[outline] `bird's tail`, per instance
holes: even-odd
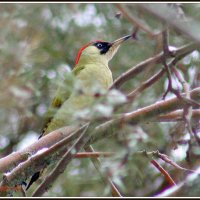
[[[40,171],[37,172],[32,176],[30,181],[27,187],[26,188],[27,191],[31,185],[37,180],[38,180],[38,179],[40,175]]]

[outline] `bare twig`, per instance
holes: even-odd
[[[150,159],[155,158],[159,158],[163,160],[165,162],[169,164],[177,169],[183,170],[186,171],[193,173],[199,174],[200,175],[197,171],[189,169],[182,167],[173,161],[165,154],[160,153],[157,149],[157,151],[146,152],[148,151],[142,150],[144,151],[139,151],[134,154],[141,154]]]
[[[199,177],[200,171],[198,167],[197,170],[194,172],[197,174],[189,174],[185,179],[175,186],[172,187],[168,189],[170,190],[166,190],[155,196],[158,197],[171,197],[180,196],[184,196],[188,195],[188,191],[190,191],[192,190],[192,194],[193,196],[197,196],[199,195],[199,191],[198,189],[193,191],[192,189],[195,188],[195,190],[199,183]]]
[[[169,25],[174,28],[181,33],[186,36],[194,42],[198,44],[200,44],[200,28],[199,23],[193,20],[192,21],[188,19],[186,23],[186,21],[179,18],[178,20],[177,16],[177,12],[176,12],[168,7],[167,4],[138,4],[136,5],[143,9],[147,12],[155,16],[162,21],[166,22]]]
[[[101,163],[99,159],[95,157],[96,158],[93,158],[91,159],[96,169],[99,173],[103,179],[103,180],[105,183],[109,183],[110,187],[111,185],[112,195],[114,197],[120,197],[122,196],[119,191],[116,187],[114,183],[113,183],[111,179],[103,174],[102,173],[100,169],[101,167]],[[85,146],[85,150],[89,151],[94,153],[95,152],[91,145],[86,147]]]
[[[156,151],[154,154],[155,157],[155,155],[167,163],[178,169],[191,172],[193,173],[197,173],[193,170],[191,170],[180,166],[176,163],[170,159],[169,158],[167,155],[163,154],[159,153],[161,152]]]
[[[152,160],[151,162],[164,176],[170,185],[172,186],[176,185],[176,184],[169,174],[156,160]]]
[[[165,72],[165,69],[160,70],[158,73],[157,73],[144,82],[141,83],[140,86],[128,94],[127,97],[129,101],[133,101],[136,97],[137,95],[141,94],[141,92],[148,88],[159,80],[161,79]]]
[[[116,6],[121,12],[129,21],[131,23],[135,26],[139,27],[142,30],[147,33],[150,37],[154,37],[156,35],[146,23],[140,19],[139,19],[132,15],[128,8],[125,6],[121,4],[115,4]]]
[[[171,92],[177,96],[177,98],[182,99],[188,104],[184,106],[185,113],[188,113],[188,118],[191,114],[191,108],[192,109],[191,105],[194,104],[189,100],[191,99],[189,95],[188,85],[185,81],[181,79],[181,83],[183,84],[183,88],[185,89],[186,96],[184,99],[181,95],[179,90],[173,88],[172,81],[172,75],[170,67],[173,68],[177,61],[177,59],[178,59],[182,58],[180,56],[172,61],[170,64],[172,65],[170,66],[168,65],[166,59],[167,61],[167,55],[170,54],[168,40],[168,34],[167,29],[163,31],[163,51],[164,53],[163,64],[167,73],[168,79],[168,86],[166,91],[163,96],[163,98],[164,100],[168,92]],[[189,126],[188,119],[185,118],[186,122],[188,124],[188,128]],[[199,104],[195,102],[193,102],[196,104]],[[179,75],[178,78],[181,78]],[[177,70],[176,72],[178,73]],[[189,101],[189,105],[188,103]],[[190,109],[188,109],[189,107]],[[190,112],[188,111],[190,110]]]
[[[140,84],[140,86],[131,92],[127,95],[128,99],[132,101],[135,97],[143,91],[148,88],[150,88],[150,86],[158,81],[164,74],[166,68],[165,68],[161,70],[156,74],[144,82]],[[190,48],[188,52],[187,51],[185,52],[184,50],[183,54],[179,54],[171,61],[170,62],[167,66],[169,67],[167,68],[172,68],[176,63],[188,54],[191,53]],[[169,56],[167,55],[173,54],[175,53],[169,52],[169,51],[167,47],[163,47],[166,49],[167,53],[164,53],[166,58],[167,57]],[[163,39],[166,41],[163,43],[167,43],[167,39]]]
[[[165,29],[162,34],[163,38],[163,48],[164,56],[163,61],[162,61],[166,71],[168,79],[168,86],[166,91],[163,96],[163,99],[165,99],[165,98],[168,93],[168,92],[172,92],[176,94],[179,99],[180,97],[179,93],[178,93],[173,89],[172,82],[172,78],[171,71],[167,63],[167,59],[169,52],[168,36],[168,31],[169,30]]]
[[[170,56],[171,52],[169,50],[169,30],[167,26],[168,25],[164,25],[167,27],[164,27],[164,29],[162,33],[163,41],[163,47],[164,57],[167,57],[168,53]]]
[[[183,118],[185,122],[185,125],[187,129],[189,134],[190,134],[190,141],[188,141],[188,148],[186,153],[187,157],[186,160],[189,161],[190,161],[190,154],[192,147],[191,139],[193,138],[193,135],[200,146],[200,140],[196,133],[194,132],[193,131],[191,123],[192,113],[192,105],[188,105],[188,104],[184,106],[183,111]],[[174,67],[173,66],[173,70],[177,78],[182,85],[184,91],[186,95],[186,98],[190,100],[191,99],[190,94],[190,88],[188,83],[184,80],[183,76],[181,76],[178,70]]]
[[[183,117],[186,123],[186,126],[191,137],[192,137],[192,135],[194,136],[198,144],[200,145],[200,138],[193,132],[191,123],[192,111],[192,106],[190,105],[186,105],[184,108]],[[183,76],[181,76],[179,72],[176,68],[177,67],[173,67],[173,70],[180,83],[181,83],[185,93],[186,93],[186,98],[191,99],[189,91],[190,91],[189,86],[189,84],[184,80]]]
[[[113,155],[115,153],[111,152],[95,152],[97,151],[93,152],[87,152],[89,151],[85,152],[82,152],[78,153],[73,157],[78,158],[94,158],[105,157],[109,157]]]

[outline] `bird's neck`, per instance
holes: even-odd
[[[78,65],[92,64],[96,63],[94,64],[98,64],[98,63],[102,65],[102,64],[108,66],[108,61],[106,57],[105,56],[93,55],[82,55],[79,61]]]

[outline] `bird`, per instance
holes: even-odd
[[[72,117],[72,113],[77,113],[74,111],[83,109],[88,108],[94,103],[94,97],[96,90],[93,88],[108,90],[113,83],[113,76],[108,64],[109,62],[117,52],[122,43],[132,37],[132,35],[126,35],[117,39],[112,42],[108,42],[100,40],[91,41],[82,47],[79,51],[76,58],[75,65],[71,73],[75,77],[79,84],[79,89],[70,91],[66,89],[68,82],[59,86],[49,108],[46,115],[46,119],[44,120],[44,124],[41,135],[40,134],[39,139],[45,135],[57,129],[65,126],[74,124],[81,125],[81,120],[76,120]],[[41,172],[39,171],[32,176],[30,181],[26,188],[27,191],[33,183],[40,177]]]

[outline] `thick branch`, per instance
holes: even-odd
[[[19,165],[18,164],[26,160],[27,160],[28,157],[34,154],[39,150],[43,148],[47,148],[58,142],[76,130],[76,127],[69,126],[64,128],[51,132],[44,137],[43,137],[39,140],[38,140],[31,145],[24,149],[20,151],[12,153],[5,157],[0,159],[0,172],[5,173],[3,172],[7,172],[11,170],[15,167]]]
[[[91,127],[90,128],[90,124],[88,127],[87,125],[79,137],[76,141],[63,156],[63,158],[62,158],[54,169],[45,179],[32,195],[34,197],[38,196],[42,196],[53,184],[60,174],[64,172],[65,169],[69,163],[75,155],[80,149],[84,147],[85,144],[90,137],[90,134],[88,134],[92,131],[89,131]]]
[[[4,178],[0,186],[0,187],[9,186],[14,186],[20,184],[27,179],[30,175],[35,173],[35,172],[39,171],[44,168],[44,167],[50,163],[53,163],[59,156],[63,154],[63,148],[64,146],[66,150],[67,145],[76,137],[78,137],[84,128],[88,126],[86,124],[73,133],[69,135],[69,136],[54,144],[51,148],[45,149],[43,147],[44,151],[37,154],[31,157],[27,160],[19,165],[10,172],[5,174],[4,173]],[[56,154],[55,153],[59,151],[59,152],[60,153]]]
[[[96,128],[95,133],[89,143],[91,144],[92,143],[98,141],[98,140],[108,136],[116,134],[118,129],[121,125],[121,124],[126,122],[130,123],[134,125],[142,122],[143,123],[158,116],[159,115],[182,108],[185,104],[184,98],[180,100],[176,97],[174,97],[164,101],[164,100],[156,102],[156,103],[149,106],[144,107],[132,112],[119,115],[118,115],[117,119],[111,120],[103,124]],[[200,87],[195,89],[193,89],[190,93],[192,99],[199,101],[200,99]]]

